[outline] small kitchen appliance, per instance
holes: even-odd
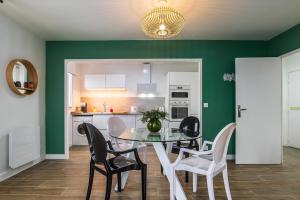
[[[130,113],[137,113],[138,111],[138,110],[137,106],[131,106],[130,109]]]
[[[87,103],[85,102],[80,102],[80,108],[81,112],[86,113],[87,111]]]

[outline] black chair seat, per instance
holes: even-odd
[[[122,183],[121,176],[123,172],[133,170],[141,170],[142,186],[142,200],[146,200],[147,172],[147,165],[142,162],[139,157],[138,152],[136,148],[119,151],[115,151],[110,141],[106,141],[104,137],[101,133],[96,127],[91,124],[87,123],[83,123],[78,126],[78,132],[87,136],[88,143],[91,156],[90,165],[90,170],[88,188],[86,198],[86,200],[89,200],[91,194],[94,176],[94,171],[96,171],[107,177],[106,178],[106,189],[105,200],[109,200],[110,198],[112,182],[112,175],[117,174],[118,187],[118,191],[121,192],[122,190]],[[135,160],[122,156],[129,153],[134,153]],[[116,157],[111,158],[107,158],[108,153]]]
[[[190,143],[182,143],[179,145],[175,143],[174,143],[172,147],[172,148],[171,152],[175,154],[179,154],[180,150],[180,148],[182,148],[195,149],[199,147],[199,145],[197,144],[191,146]]]
[[[108,161],[109,164],[112,169],[112,170],[117,169],[122,171],[123,169],[126,170],[134,170],[134,169],[138,170],[140,168],[138,164],[135,160],[122,156],[116,156],[118,157],[110,158]]]

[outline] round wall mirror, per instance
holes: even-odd
[[[29,95],[35,92],[36,88],[37,88],[38,80],[37,73],[32,63],[27,60],[23,59],[16,59],[11,61],[10,61],[8,65],[7,64],[6,75],[7,82],[8,84],[10,89],[17,94],[22,96]]]

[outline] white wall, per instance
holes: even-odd
[[[26,125],[33,125],[41,127],[41,158],[43,158],[45,153],[45,132],[44,134],[45,126],[45,75],[45,42],[18,24],[14,22],[7,17],[0,13],[0,25],[1,29],[0,34],[0,112],[1,110],[0,120],[1,124],[0,129],[0,180],[9,176],[20,170],[21,169],[12,170],[9,168],[8,159],[8,133],[16,127]],[[5,71],[6,73],[6,66],[10,60],[17,58],[23,58],[28,60],[33,63],[37,71],[39,80],[39,84],[36,92],[30,96],[22,97],[17,95],[10,90],[6,82]]]
[[[104,63],[88,62],[86,63],[77,63],[76,65],[78,68],[79,76],[81,83],[81,97],[106,97],[108,96],[113,97],[136,97],[137,88],[137,84],[142,82],[142,78],[143,62],[124,62]],[[166,78],[167,72],[172,71],[176,71],[180,72],[184,71],[189,72],[198,72],[198,63],[186,62],[151,62],[151,67],[152,71],[151,73],[152,83],[157,83],[158,96],[162,97],[166,97]],[[105,73],[110,74],[126,74],[126,85],[127,91],[92,91],[84,89],[84,74],[103,74]]]
[[[292,71],[299,70],[300,70],[300,50],[298,51],[296,51],[296,52],[282,58],[283,72],[283,139],[283,145],[285,146],[287,145],[288,125],[288,73]]]
[[[69,136],[68,134],[69,143],[69,147],[73,146],[72,145],[72,127],[73,129],[72,122],[72,117],[71,112],[75,110],[77,105],[78,107],[80,103],[80,96],[81,98],[80,91],[80,86],[79,69],[74,62],[71,62],[67,64],[67,72],[73,74],[73,78],[72,83],[73,81],[73,86],[72,91],[73,89],[72,102],[72,107],[69,107],[68,110],[68,117],[67,115],[68,124]]]

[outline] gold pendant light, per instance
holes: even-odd
[[[184,16],[174,9],[167,6],[166,4],[166,0],[158,0],[159,6],[155,8],[145,15],[143,19],[142,20],[142,29],[147,36],[158,39],[164,39],[173,37],[179,34],[183,28],[184,24]]]

